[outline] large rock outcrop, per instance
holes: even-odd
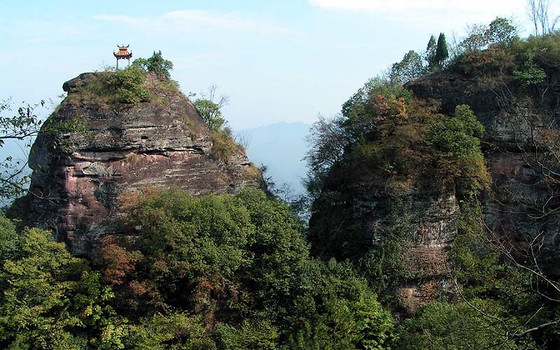
[[[310,235],[312,254],[321,257],[335,256],[339,259],[351,259],[367,269],[374,280],[388,288],[383,291],[384,297],[398,295],[399,304],[407,312],[414,312],[421,303],[434,297],[437,292],[447,289],[447,252],[458,233],[455,221],[460,213],[458,194],[451,190],[438,193],[432,186],[433,178],[421,179],[413,183],[408,179],[392,181],[364,161],[355,161],[350,164],[338,166],[332,169],[322,188],[322,193],[313,205],[313,212],[310,222]]]
[[[29,224],[52,229],[60,240],[65,240],[73,254],[88,255],[103,235],[116,232],[120,206],[119,199],[123,193],[137,191],[151,187],[177,186],[198,196],[213,193],[233,193],[243,188],[261,186],[261,174],[248,160],[243,149],[235,144],[227,135],[213,133],[206,125],[191,102],[181,94],[173,82],[149,73],[142,85],[150,98],[141,103],[120,103],[96,92],[105,73],[85,73],[63,84],[63,89],[68,93],[67,97],[46,121],[31,150],[29,165],[33,171],[30,193],[27,198]],[[214,148],[217,136],[223,144],[218,154]]]
[[[484,215],[491,238],[503,244],[503,249],[523,255],[531,254],[531,239],[534,245],[539,245],[537,258],[543,263],[554,261],[560,252],[560,216],[556,214],[560,205],[560,198],[557,194],[558,188],[557,140],[559,135],[558,120],[560,116],[560,75],[556,66],[546,67],[547,79],[539,86],[521,87],[507,75],[499,79],[477,75],[470,75],[455,71],[447,71],[427,75],[412,81],[407,86],[418,98],[439,100],[443,112],[450,112],[457,104],[468,104],[485,127],[486,132],[483,144],[487,166],[492,179],[491,190],[486,193],[484,204]],[[560,274],[557,265],[548,263],[547,268],[550,273]]]
[[[344,157],[330,169],[322,185],[321,192],[314,204],[310,227],[312,251],[316,256],[354,259],[378,280],[387,278],[385,293],[392,295],[398,294],[402,306],[411,313],[423,302],[449,290],[448,267],[448,252],[458,234],[457,221],[463,220],[462,195],[451,186],[442,191],[437,190],[435,185],[445,173],[434,172],[433,150],[425,145],[431,142],[414,142],[422,125],[414,125],[396,132],[397,120],[394,125],[380,131],[368,134],[344,149]],[[458,106],[468,104],[486,131],[480,142],[485,161],[481,168],[487,169],[484,190],[481,194],[482,213],[490,240],[513,258],[522,258],[535,252],[535,257],[549,273],[560,274],[556,261],[560,250],[560,196],[559,157],[560,77],[557,67],[547,67],[547,79],[540,87],[522,85],[507,73],[496,71],[499,75],[469,74],[455,70],[447,70],[422,76],[406,85],[420,105],[426,105],[441,114],[433,118],[449,118]],[[379,101],[371,94],[367,109]],[[382,151],[391,146],[389,153]]]

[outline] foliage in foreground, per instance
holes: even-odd
[[[96,344],[100,348],[113,348],[119,345],[119,340],[111,335],[111,329],[121,322],[108,302],[113,296],[110,288],[101,284],[99,274],[91,270],[85,260],[71,256],[62,244],[54,241],[50,232],[37,229],[27,229],[20,233],[16,233],[14,226],[8,219],[0,217],[0,285],[2,292],[0,296],[0,347],[10,349],[69,349],[86,348],[91,344]]]
[[[221,349],[247,348],[272,349],[291,344],[295,348],[334,348],[375,348],[389,341],[393,324],[390,314],[382,308],[364,280],[358,277],[350,265],[333,261],[327,264],[310,259],[300,226],[287,206],[268,198],[259,190],[246,190],[237,195],[207,196],[199,200],[180,190],[169,190],[162,193],[148,193],[137,199],[128,211],[127,227],[140,229],[131,233],[136,237],[133,242],[120,242],[115,238],[106,240],[103,255],[105,259],[105,280],[113,285],[124,305],[119,306],[127,310],[134,309],[138,315],[147,315],[156,310],[163,313],[173,310],[187,310],[197,316]]]
[[[107,237],[100,254],[104,263],[97,272],[84,260],[70,256],[61,243],[54,242],[49,232],[35,229],[16,232],[11,222],[3,217],[0,223],[0,283],[3,292],[0,298],[0,344],[8,349],[116,349],[120,348],[183,349],[384,349],[393,341],[394,321],[389,312],[380,305],[365,279],[359,276],[349,262],[310,260],[300,225],[287,207],[256,190],[247,190],[235,195],[208,196],[199,199],[179,190],[169,190],[162,192],[149,192],[129,202],[124,227],[129,238]]]

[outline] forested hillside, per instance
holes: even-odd
[[[510,20],[499,18],[475,29],[455,47],[447,44],[445,34],[429,38],[426,52],[408,52],[385,76],[373,78],[346,101],[337,117],[319,119],[311,128],[306,198],[286,203],[266,189],[260,172],[247,160],[243,147],[235,142],[216,101],[209,99],[188,100],[170,78],[171,63],[155,52],[151,58],[137,60],[130,68],[79,76],[65,84],[68,96],[41,128],[31,109],[20,109],[12,116],[3,104],[1,124],[6,138],[39,134],[32,153],[33,180],[29,191],[0,217],[0,348],[14,349],[555,349],[560,339],[560,276],[558,270],[559,186],[560,34],[552,32],[521,39]],[[20,194],[26,184],[8,158],[2,178],[2,195]],[[301,220],[309,209],[309,223]]]

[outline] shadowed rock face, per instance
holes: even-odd
[[[560,270],[555,260],[560,252],[560,217],[557,213],[560,207],[560,198],[558,194],[558,177],[547,169],[557,173],[557,160],[547,161],[556,151],[556,142],[558,135],[558,119],[560,115],[560,75],[556,67],[547,71],[548,85],[542,90],[524,90],[517,87],[511,82],[489,83],[479,79],[466,77],[454,72],[444,72],[427,75],[410,82],[407,86],[417,97],[440,100],[444,112],[452,110],[457,104],[468,104],[487,129],[484,143],[486,163],[492,178],[492,189],[485,195],[484,208],[485,221],[492,239],[498,239],[506,243],[504,249],[524,255],[530,250],[528,242],[535,237],[544,244],[539,250],[539,261],[547,268],[548,272],[560,277]]]
[[[560,75],[556,67],[547,70],[547,85],[540,91],[535,88],[528,90],[521,89],[509,79],[505,79],[499,82],[472,77],[468,77],[456,72],[444,72],[427,75],[410,82],[407,86],[417,97],[440,100],[443,112],[450,112],[456,105],[468,103],[486,129],[486,133],[484,143],[486,163],[492,178],[492,189],[485,195],[484,208],[485,221],[493,238],[498,238],[508,244],[507,249],[513,249],[523,253],[528,248],[527,241],[536,237],[544,238],[540,261],[553,260],[560,252],[559,236],[560,216],[554,214],[560,207],[560,198],[557,194],[558,178],[548,177],[541,171],[539,163],[546,160],[551,143],[541,138],[550,130],[558,132],[558,118],[560,114]],[[560,269],[555,264],[548,264],[549,270],[553,267],[555,275],[560,275]]]
[[[212,156],[212,133],[205,124],[192,104],[168,81],[158,79],[155,75],[148,75],[145,87],[150,93],[150,101],[136,104],[123,104],[107,103],[92,94],[88,87],[98,79],[98,74],[86,73],[65,83],[63,87],[69,95],[45,123],[32,148],[29,164],[33,172],[29,196],[29,224],[52,229],[60,240],[65,240],[75,255],[89,255],[101,236],[118,231],[116,224],[119,214],[119,199],[123,193],[136,191],[150,187],[160,187],[177,186],[198,196],[213,193],[233,193],[243,188],[261,186],[260,172],[249,162],[242,148],[234,148],[226,159],[219,160]]]
[[[468,104],[487,131],[482,144],[488,170],[492,178],[491,189],[482,195],[483,214],[492,239],[498,239],[507,244],[507,248],[522,254],[532,236],[544,238],[540,259],[550,272],[560,275],[557,260],[560,249],[560,200],[559,191],[560,181],[539,171],[538,164],[546,159],[541,152],[546,149],[544,137],[560,117],[560,73],[549,71],[549,89],[538,95],[530,90],[517,87],[510,81],[491,84],[480,79],[455,72],[446,71],[427,75],[406,84],[417,98],[438,102],[444,114],[451,115],[457,105]],[[332,169],[323,185],[322,194],[314,205],[315,210],[310,222],[312,253],[318,256],[335,256],[341,258],[355,258],[350,251],[359,257],[369,252],[380,251],[384,238],[394,234],[389,227],[397,227],[397,231],[403,233],[405,251],[403,265],[412,276],[404,278],[397,291],[404,308],[413,313],[421,303],[449,290],[446,267],[448,251],[457,234],[455,220],[460,214],[460,198],[452,191],[437,194],[429,191],[431,178],[409,195],[398,197],[384,190],[388,184],[376,175],[376,170],[365,166],[348,166],[344,164]]]

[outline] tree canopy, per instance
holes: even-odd
[[[15,113],[11,110],[14,108],[9,100],[7,101],[0,101],[0,148],[4,147],[7,142],[22,141],[21,147],[28,150],[34,137],[39,131],[42,124],[41,117],[38,115],[37,110],[46,106],[44,100],[35,105],[27,104],[17,107]],[[0,162],[0,199],[7,199],[16,197],[25,193],[27,184],[29,180],[29,175],[26,168],[27,164],[27,160],[17,159],[14,155],[9,155]]]
[[[156,52],[154,51],[152,57],[145,59],[141,58],[134,60],[133,65],[139,67],[143,69],[147,72],[153,72],[158,74],[170,80],[170,72],[173,68],[173,63],[170,61],[163,58],[161,51]]]

